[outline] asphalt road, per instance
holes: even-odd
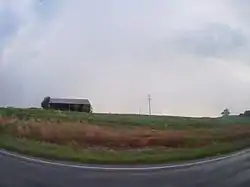
[[[0,153],[0,187],[82,187],[80,186],[93,187],[169,187],[246,187],[250,186],[250,153],[244,154],[227,159],[215,162],[188,167],[171,169],[165,169],[150,171],[151,170],[135,171],[131,170],[119,171],[114,170],[110,171],[76,168],[39,163],[10,156]]]

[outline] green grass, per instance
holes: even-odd
[[[148,151],[120,151],[116,152],[106,151],[96,151],[84,149],[77,150],[67,146],[61,146],[54,144],[45,143],[32,140],[22,139],[18,139],[14,137],[7,135],[0,135],[0,147],[5,149],[37,157],[40,157],[50,159],[62,160],[73,161],[83,163],[115,164],[141,164],[164,163],[181,161],[204,158],[206,157],[219,155],[228,153],[248,147],[250,145],[250,141],[246,142],[244,141],[240,141],[232,143],[224,143],[216,144],[209,146],[201,148],[191,149],[178,149],[168,150],[156,149]]]
[[[149,116],[145,115],[125,114],[91,114],[87,113],[71,112],[60,112],[51,110],[33,109],[28,109],[6,108],[0,108],[0,116],[13,117],[24,120],[33,119],[47,120],[54,121],[52,120],[71,121],[86,121],[93,124],[99,125],[118,126],[120,125],[128,127],[131,126],[145,126],[156,129],[176,129],[209,128],[219,128],[225,126],[239,124],[250,124],[250,118],[242,117],[236,117],[238,116],[223,118],[222,117],[216,118],[197,118],[187,117],[165,116]]]
[[[9,125],[6,126],[0,126],[0,148],[34,156],[52,159],[74,161],[84,163],[126,164],[157,163],[175,162],[179,161],[196,159],[219,155],[228,153],[245,148],[250,146],[250,137],[245,137],[224,141],[219,141],[203,147],[195,148],[170,148],[172,149],[154,148],[151,150],[135,151],[111,151],[106,148],[95,150],[86,148],[76,147],[69,144],[67,145],[62,145],[52,144],[47,142],[37,141],[33,139],[19,139],[9,132],[13,126]],[[20,121],[33,120],[52,121],[59,121],[63,122],[68,121],[73,122],[86,121],[91,124],[109,126],[117,128],[121,127],[148,127],[154,129],[159,129],[166,130],[170,129],[179,130],[189,130],[202,128],[203,129],[212,129],[216,133],[219,128],[226,128],[231,125],[250,125],[250,119],[243,117],[213,118],[197,118],[185,117],[163,116],[155,116],[119,114],[92,114],[73,112],[61,112],[48,110],[34,109],[0,108],[0,119],[3,117],[16,118]],[[218,137],[221,137],[219,133]]]

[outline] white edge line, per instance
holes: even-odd
[[[165,169],[171,169],[188,167],[198,165],[205,164],[209,163],[223,160],[234,157],[250,152],[250,148],[246,150],[242,151],[229,155],[216,158],[212,159],[208,159],[206,160],[188,163],[184,164],[166,165],[159,166],[145,167],[108,167],[80,165],[62,163],[43,160],[35,158],[32,158],[20,155],[3,150],[0,150],[0,154],[13,157],[24,160],[32,162],[50,165],[63,167],[76,168],[83,169],[96,170],[123,171],[127,170],[134,171],[149,171]]]

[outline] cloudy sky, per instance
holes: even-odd
[[[0,106],[14,106],[18,107],[39,106],[41,101],[45,96],[60,97],[88,98],[93,105],[94,111],[99,112],[126,113],[147,113],[147,93],[152,95],[152,114],[167,115],[204,116],[218,116],[225,107],[229,108],[235,114],[250,108],[250,0],[104,0],[0,0]]]

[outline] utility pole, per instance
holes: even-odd
[[[151,115],[151,101],[152,99],[150,94],[148,94],[148,103],[149,111],[149,115]]]

